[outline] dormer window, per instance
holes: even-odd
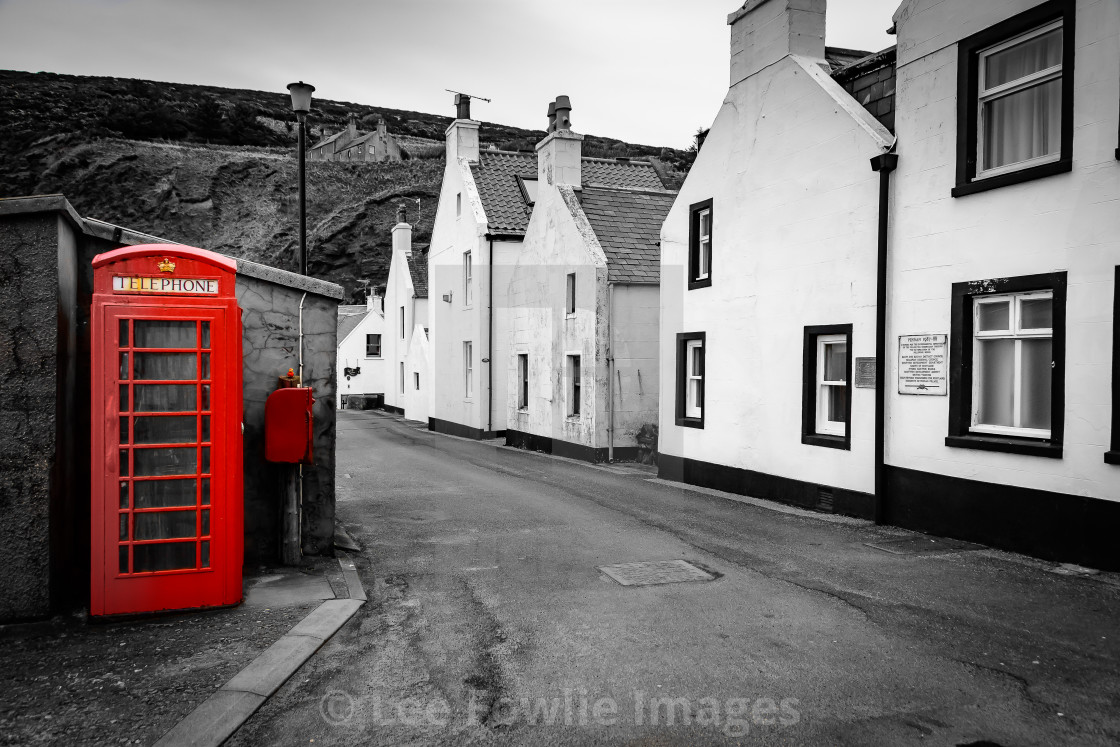
[[[537,197],[537,179],[534,177],[526,177],[518,175],[516,179],[523,198],[528,205],[534,205]]]

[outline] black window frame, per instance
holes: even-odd
[[[706,332],[689,332],[676,334],[677,346],[677,377],[675,415],[675,422],[677,426],[703,429],[705,424],[707,384],[706,379],[707,355]],[[686,416],[687,378],[687,351],[688,343],[693,341],[700,341],[703,351],[703,355],[701,376],[702,380],[700,402],[700,410],[701,414],[699,418]]]
[[[1058,272],[954,283],[952,287],[949,349],[949,409],[947,446],[1062,459],[1064,434],[1067,272]],[[1052,340],[1053,365],[1051,383],[1051,436],[1047,439],[1033,437],[971,433],[974,336],[973,319],[973,299],[983,296],[1051,290],[1053,315]]]
[[[954,198],[1072,171],[1074,122],[1074,117],[1075,0],[1050,0],[1029,10],[1012,17],[958,42],[957,125],[957,155],[956,186],[950,191]],[[976,179],[978,124],[978,54],[989,47],[1060,19],[1063,33],[1061,139],[1059,160],[981,179]]]
[[[1113,465],[1120,465],[1120,264],[1115,269],[1113,316],[1113,330],[1112,349],[1113,353],[1111,390],[1112,394],[1112,410],[1110,450],[1104,453],[1104,462]]]
[[[527,410],[528,406],[528,353],[519,353],[518,356],[518,410]]]
[[[582,354],[569,354],[567,358],[570,379],[568,388],[569,392],[568,417],[577,418],[582,417]]]
[[[691,204],[689,209],[688,278],[688,289],[690,290],[712,286],[714,243],[714,215],[713,198]],[[705,209],[709,210],[709,241],[708,270],[707,277],[702,279],[698,278],[699,270],[699,218],[700,212]]]
[[[803,382],[802,425],[801,444],[851,451],[853,384],[853,362],[854,358],[852,343],[854,324],[848,324],[812,325],[804,327],[803,348]],[[817,383],[817,350],[819,336],[845,335],[847,347],[847,368],[846,377],[847,387],[845,432],[843,436],[818,433],[816,429]]]
[[[382,348],[382,335],[379,333],[366,333],[366,358],[381,358],[382,356],[381,352]],[[376,346],[377,350],[376,354],[371,354],[370,349],[371,343],[370,338],[376,338]]]

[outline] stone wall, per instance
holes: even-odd
[[[246,563],[275,562],[279,555],[283,478],[287,466],[264,461],[264,411],[266,398],[277,388],[277,379],[291,368],[300,371],[300,306],[302,298],[303,356],[303,385],[312,387],[314,399],[313,465],[303,466],[302,548],[305,555],[332,554],[334,529],[337,308],[342,289],[322,281],[297,277],[293,287],[290,273],[283,273],[284,284],[275,281],[278,271],[253,263],[238,261],[237,299],[242,309],[243,336],[245,557]],[[339,290],[335,298],[321,294],[331,289]]]
[[[0,543],[6,555],[0,575],[0,621],[47,615],[51,604],[51,535],[52,504],[58,504],[73,476],[68,466],[75,449],[72,393],[75,365],[76,272],[75,235],[72,224],[56,211],[12,215],[0,210],[0,348],[0,516]]]

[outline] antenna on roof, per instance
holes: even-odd
[[[472,99],[476,99],[490,103],[491,99],[481,97],[450,89],[445,89],[445,91],[460,95],[465,96]]]

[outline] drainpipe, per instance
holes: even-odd
[[[614,283],[608,282],[607,331],[607,362],[608,384],[608,463],[614,463],[614,387],[613,324],[613,295]]]
[[[488,370],[488,418],[487,431],[490,436],[493,432],[493,424],[492,420],[493,410],[493,349],[492,345],[493,331],[493,250],[494,237],[487,235],[489,245],[488,260],[488,335],[487,348]]]
[[[897,166],[898,154],[888,152],[871,159],[872,169],[880,174],[878,237],[876,298],[876,340],[874,470],[874,519],[876,524],[884,524],[887,496],[885,457],[885,371],[887,367],[887,346],[886,342],[888,246],[890,174]]]

